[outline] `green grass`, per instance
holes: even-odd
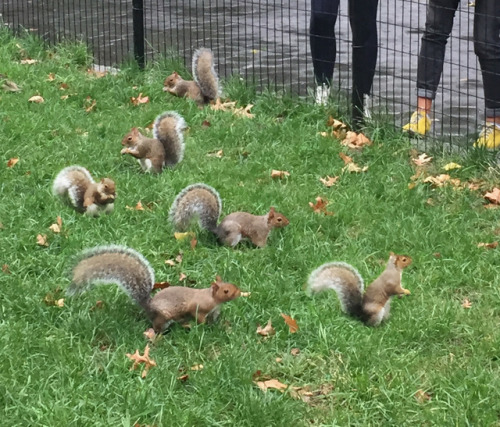
[[[359,153],[350,153],[335,140],[319,136],[329,114],[337,114],[334,106],[327,109],[271,93],[256,95],[235,80],[226,84],[225,93],[232,99],[253,104],[254,120],[241,119],[224,112],[198,109],[192,102],[164,95],[161,81],[172,69],[158,63],[143,73],[128,65],[117,75],[97,79],[85,73],[88,57],[83,47],[65,45],[45,51],[33,39],[17,39],[0,32],[0,71],[22,87],[21,93],[0,93],[0,224],[0,265],[8,265],[10,274],[0,271],[0,417],[3,425],[244,425],[500,425],[500,299],[498,251],[478,248],[477,243],[499,240],[498,210],[483,208],[482,192],[431,187],[421,183],[409,191],[408,184],[415,171],[410,162],[410,142],[388,125],[371,125],[366,131],[375,144]],[[63,291],[69,284],[67,273],[73,257],[84,248],[107,243],[125,244],[143,253],[155,270],[157,279],[177,283],[181,271],[198,287],[207,287],[217,274],[253,294],[225,305],[218,324],[193,326],[189,333],[177,325],[151,348],[151,357],[158,363],[143,380],[124,354],[145,349],[143,333],[150,325],[142,311],[114,286],[99,287],[77,298],[66,298]],[[290,227],[273,232],[265,249],[256,249],[245,243],[234,249],[219,246],[211,235],[197,229],[198,246],[192,251],[188,241],[176,241],[167,215],[174,197],[183,187],[201,181],[217,188],[223,200],[223,215],[239,209],[262,215],[272,205],[289,217]],[[308,298],[302,289],[310,272],[322,263],[335,260],[352,263],[369,283],[380,273],[390,250],[412,256],[415,263],[404,273],[404,284],[413,295],[393,301],[391,320],[378,328],[369,328],[341,313],[334,292]],[[120,155],[120,139],[133,126],[147,126],[163,110],[177,110],[188,122],[185,159],[178,167],[156,176],[142,173],[135,159]],[[71,164],[86,166],[95,177],[109,176],[117,182],[118,198],[113,215],[96,218],[83,217],[51,195],[51,184],[58,171]],[[428,173],[440,173],[442,165],[455,160],[464,167],[450,173],[463,181],[481,177],[492,190],[500,175],[485,153],[474,151],[463,157],[436,154]],[[258,370],[261,374],[293,386],[334,386],[330,392],[307,403],[277,391],[261,392],[251,380]],[[343,173],[339,151],[346,152],[369,171],[358,174]],[[329,199],[333,216],[315,215],[307,204],[319,196]],[[256,334],[257,323],[264,324],[271,318],[277,335],[266,340]],[[297,320],[300,332],[290,334],[280,315],[283,311]],[[327,175],[341,175],[337,185],[327,189],[318,180]],[[150,103],[134,108],[129,99],[141,93],[150,97]],[[281,181],[269,178],[272,168],[290,171],[290,177]],[[65,300],[62,308],[43,303],[48,293]],[[64,228],[59,235],[47,229],[60,214]],[[173,268],[163,263],[183,251],[183,263]],[[86,96],[96,100],[96,108],[87,114],[83,107]],[[428,402],[419,402],[414,396],[419,389],[431,394]],[[36,234],[47,234],[49,247],[37,246]],[[27,56],[40,60],[36,65],[21,65],[18,61]],[[28,99],[37,93],[45,99],[44,104],[29,104]],[[140,199],[150,210],[130,211]],[[206,153],[223,149],[223,158],[207,157]],[[187,368],[190,377],[185,383],[177,379]],[[465,297],[473,303],[469,310],[461,306]],[[6,167],[8,159],[18,157],[15,167]],[[189,371],[189,366],[204,364],[202,371]],[[297,357],[289,353],[295,346],[301,351]],[[94,308],[98,300],[104,301],[103,308]]]

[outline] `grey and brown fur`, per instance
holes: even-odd
[[[213,53],[210,49],[202,48],[194,52],[192,64],[192,73],[195,81],[185,80],[175,71],[165,79],[163,91],[164,91],[179,97],[186,97],[195,101],[201,106],[214,100],[218,97],[220,92],[218,75],[215,69]]]
[[[78,259],[72,270],[72,282],[68,290],[69,295],[79,294],[89,289],[96,284],[117,284],[138,304],[145,310],[152,322],[156,332],[160,332],[174,321],[185,322],[191,319],[195,319],[200,323],[216,319],[220,312],[220,304],[238,298],[241,292],[235,285],[225,282],[218,276],[208,289],[198,289],[175,286],[166,288],[156,293],[152,299],[150,295],[155,283],[154,272],[147,260],[135,250],[123,246],[111,245],[97,247],[83,252]]]
[[[177,112],[169,111],[161,114],[155,119],[153,127],[154,138],[149,138],[141,134],[137,127],[132,128],[129,133],[124,136],[122,140],[122,145],[126,147],[121,150],[121,154],[129,154],[138,159],[143,170],[147,172],[151,171],[159,174],[165,166],[172,167],[179,163],[183,159],[185,144],[184,146],[183,132],[187,127],[184,119]]]
[[[235,212],[226,216],[218,226],[217,223],[222,207],[220,196],[214,188],[202,183],[189,185],[179,193],[172,205],[170,212],[170,218],[176,229],[183,231],[187,229],[193,220],[198,219],[201,227],[214,233],[222,243],[233,247],[245,238],[249,239],[253,244],[259,247],[265,247],[270,231],[274,228],[280,228],[288,225],[289,221],[283,214],[276,212],[273,206],[266,215],[255,215],[245,212]]]
[[[59,172],[53,183],[53,194],[69,201],[76,210],[91,216],[96,216],[102,213],[112,213],[114,206],[114,202],[116,198],[116,187],[114,181],[108,178],[104,178],[96,183],[88,170],[80,166],[74,165],[65,168]]]
[[[390,312],[390,299],[396,295],[409,295],[410,291],[401,287],[402,270],[412,263],[411,257],[403,255],[397,255],[391,252],[387,265],[382,274],[369,285],[363,295],[364,286],[363,280],[357,270],[349,264],[338,262],[325,263],[310,274],[308,281],[308,292],[316,293],[331,289],[337,293],[343,311],[352,316],[358,317],[370,326],[377,326],[384,320],[388,319]]]

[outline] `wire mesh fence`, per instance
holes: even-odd
[[[179,55],[189,65],[194,49],[202,46],[210,47],[216,56],[218,73],[223,77],[240,76],[259,90],[268,88],[314,99],[311,95],[315,88],[309,42],[310,0],[257,0],[249,1],[227,0],[143,0],[144,10],[145,62],[155,61],[162,55]],[[133,0],[3,0],[0,11],[3,23],[14,31],[23,28],[41,37],[49,44],[65,39],[85,41],[92,52],[96,63],[102,65],[117,65],[134,55]],[[427,0],[393,0],[380,2],[377,14],[378,40],[378,60],[373,84],[371,106],[373,111],[387,117],[398,127],[406,123],[416,107],[416,86],[418,55],[426,20]],[[470,144],[484,120],[484,99],[482,91],[482,81],[472,41],[474,6],[460,1],[447,47],[443,73],[433,106],[431,135],[445,144]],[[346,97],[351,88],[352,68],[352,39],[348,13],[348,0],[340,0],[339,14],[335,28],[337,51],[332,85],[339,97]]]

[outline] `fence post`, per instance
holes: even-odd
[[[144,69],[145,61],[145,51],[144,28],[144,9],[143,0],[132,0],[133,18],[133,33],[134,55],[135,59],[139,65],[140,69]]]

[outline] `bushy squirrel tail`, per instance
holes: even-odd
[[[219,96],[220,89],[219,86],[219,79],[216,71],[215,70],[214,59],[212,51],[207,48],[200,48],[193,53],[192,73],[196,82],[199,86],[206,102],[214,100]]]
[[[364,283],[362,278],[357,270],[349,264],[341,262],[331,262],[322,265],[313,271],[309,277],[307,290],[309,294],[317,293],[331,289],[336,292],[340,302],[342,310],[351,316],[362,317],[362,303],[364,287]]]
[[[185,146],[183,136],[183,132],[187,126],[184,118],[174,111],[168,111],[159,115],[155,120],[153,127],[154,138],[158,139],[163,144],[165,152],[165,162],[166,166],[173,166],[179,163],[183,158]]]
[[[217,222],[222,209],[222,203],[219,194],[214,188],[202,183],[197,183],[184,188],[177,196],[174,201],[170,210],[170,218],[175,228],[182,231],[187,229],[192,221],[197,217],[201,227],[215,233],[217,232]]]
[[[154,285],[154,272],[147,260],[138,252],[127,247],[114,245],[96,247],[83,251],[77,259],[72,271],[72,282],[67,291],[68,295],[78,295],[98,284],[117,284],[138,304],[149,312],[150,294]]]

